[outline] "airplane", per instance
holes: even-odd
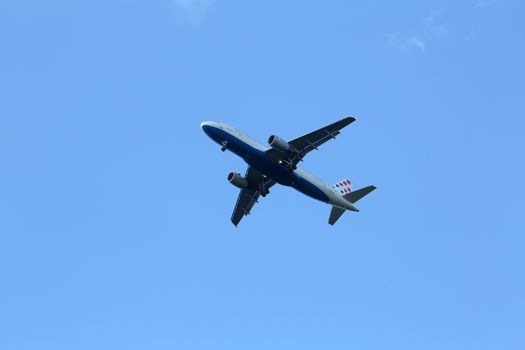
[[[227,181],[240,189],[239,195],[232,214],[231,221],[236,227],[244,216],[248,215],[260,196],[265,197],[270,193],[269,189],[277,183],[291,187],[308,196],[328,204],[332,206],[328,223],[333,226],[346,210],[358,212],[354,204],[359,200],[374,190],[376,186],[368,186],[352,192],[350,180],[344,179],[330,186],[296,166],[310,151],[315,150],[324,143],[340,134],[340,130],[356,120],[352,117],[347,117],[336,122],[288,142],[276,135],[271,135],[268,140],[269,147],[264,146],[250,138],[238,130],[221,122],[209,121],[201,123],[201,128],[211,139],[220,145],[223,152],[227,150],[232,152],[243,159],[249,165],[244,176],[235,172],[230,172],[227,177]]]

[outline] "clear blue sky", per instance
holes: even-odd
[[[2,0],[0,12],[0,350],[39,349],[402,349],[525,349],[525,243],[524,207],[525,57],[524,3],[517,0],[354,2],[346,1],[118,0]],[[379,189],[360,203],[361,213],[347,213],[333,228],[327,224],[329,207],[284,187],[276,187],[236,229],[229,220],[238,191],[225,181],[228,171],[244,172],[245,164],[231,153],[224,153],[200,130],[199,123],[209,119],[228,122],[263,143],[272,132],[288,140],[349,115],[358,118],[339,138],[307,157],[303,167],[330,183],[349,177],[356,188],[374,183]]]

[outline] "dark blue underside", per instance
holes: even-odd
[[[328,203],[329,199],[324,192],[314,185],[296,174],[296,173],[286,166],[279,164],[264,152],[252,147],[234,136],[216,127],[205,125],[203,129],[207,135],[220,145],[227,141],[227,149],[238,155],[249,165],[276,182],[286,186],[290,186],[307,195],[313,198]]]

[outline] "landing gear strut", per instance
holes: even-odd
[[[223,152],[227,150],[227,149],[228,142],[227,141],[223,141],[221,142],[222,148],[221,146],[221,151],[223,151]]]
[[[265,183],[265,179],[264,179],[261,181],[260,190],[262,197],[266,197],[266,195],[270,193],[269,189],[266,188]]]

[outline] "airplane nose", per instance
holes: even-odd
[[[201,125],[202,130],[209,136],[210,136],[212,131],[213,127],[211,124],[211,122],[202,122]]]

